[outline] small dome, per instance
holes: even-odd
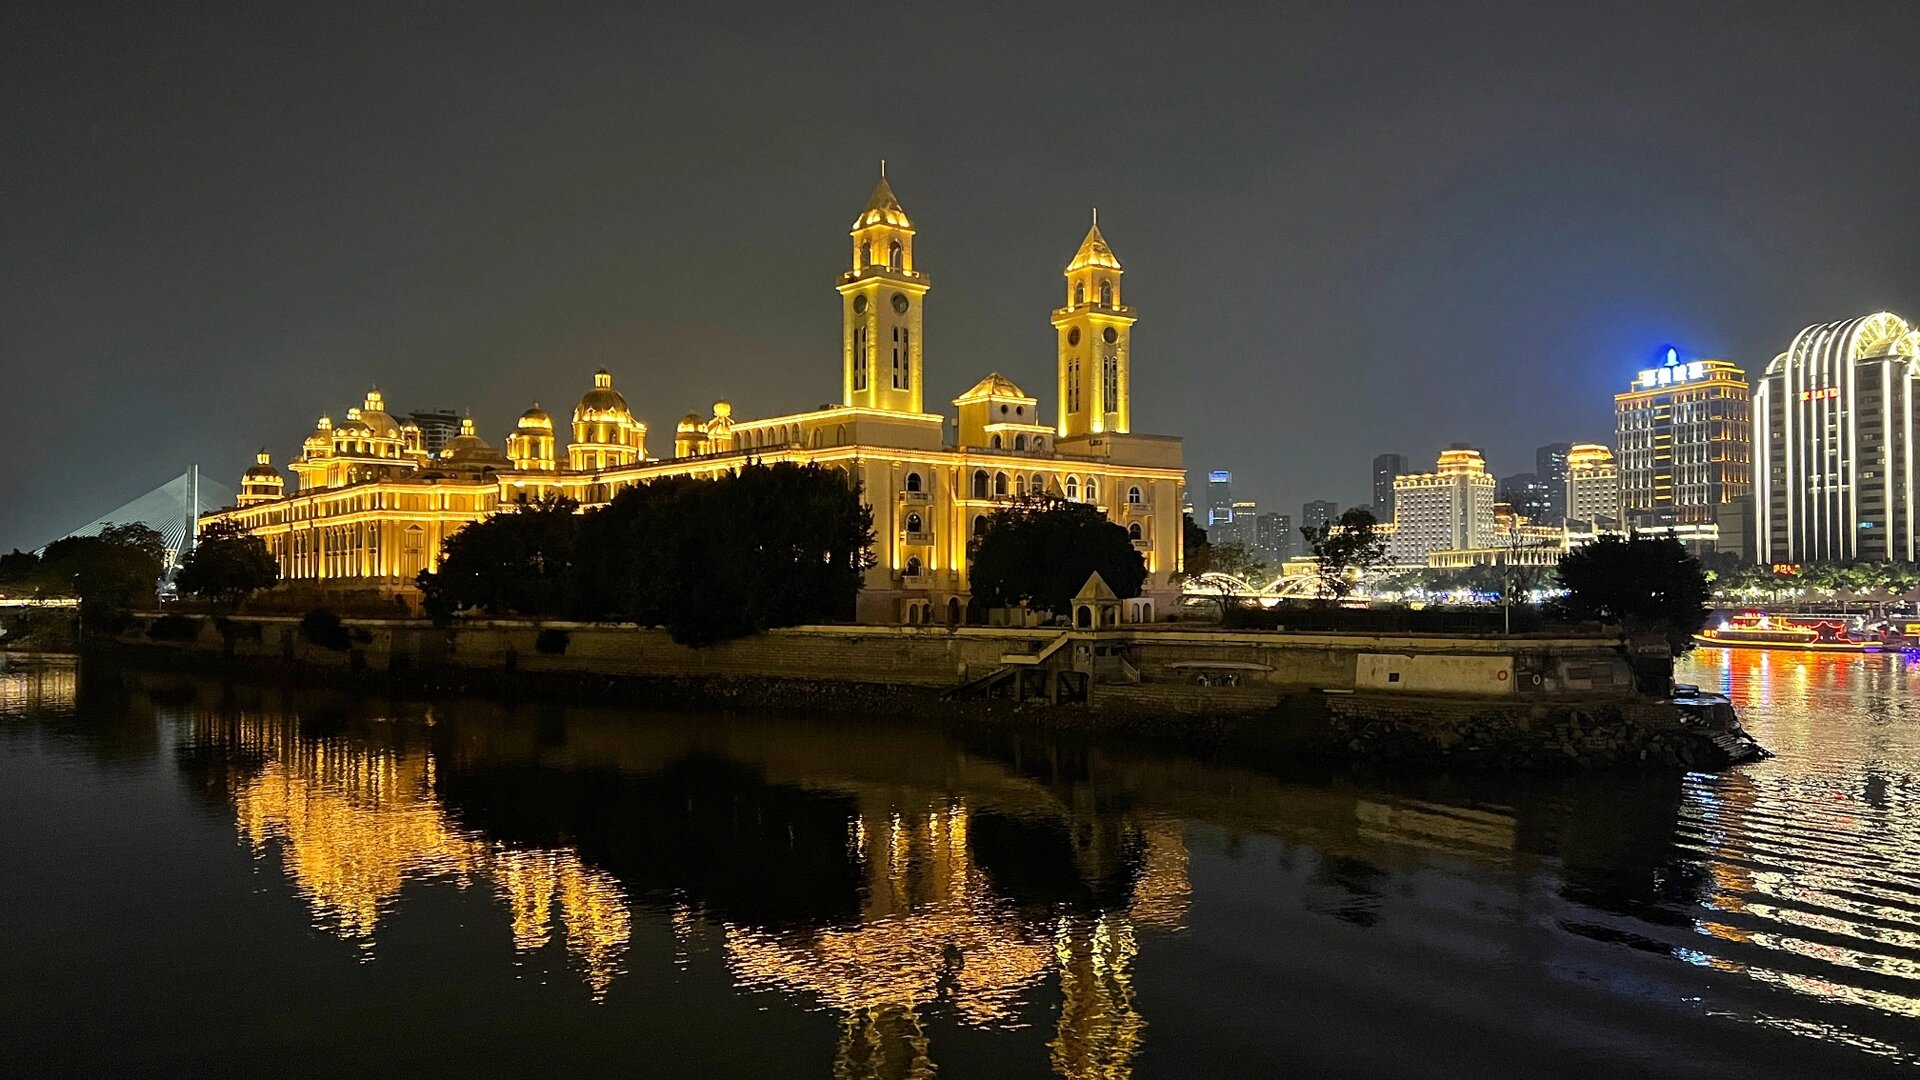
[[[600,369],[594,376],[595,388],[583,396],[574,413],[574,422],[615,421],[632,422],[632,415],[623,396],[612,388],[612,376],[604,369]]]
[[[521,431],[537,430],[552,431],[553,423],[551,416],[539,407],[537,401],[533,407],[523,413],[519,420],[518,427]]]
[[[704,422],[698,414],[690,412],[680,420],[677,431],[684,433],[691,433],[699,431],[703,428]]]
[[[271,465],[269,452],[263,447],[257,455],[255,464],[247,469],[243,475],[246,480],[260,480],[279,481],[281,477],[280,473]]]
[[[453,463],[488,465],[504,463],[505,459],[499,452],[477,435],[471,417],[462,418],[460,434],[448,440],[440,455],[443,460]]]
[[[730,418],[732,409],[730,403],[724,401],[717,401],[713,406],[713,414],[715,418],[720,419]]]

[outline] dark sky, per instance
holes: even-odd
[[[917,253],[934,284],[927,316],[929,405],[940,405],[995,368],[1054,406],[1050,309],[1062,300],[1061,272],[1097,204],[1136,305],[1135,430],[1185,435],[1190,475],[1231,467],[1239,493],[1296,512],[1304,499],[1364,500],[1372,454],[1397,449],[1424,461],[1456,439],[1486,447],[1498,473],[1528,470],[1540,442],[1611,438],[1611,395],[1664,344],[1761,368],[1802,325],[1886,308],[1919,315],[1920,4],[1541,4],[870,5],[804,12],[725,5],[144,5],[124,13],[67,2],[0,14],[0,363],[7,419],[0,427],[0,549],[40,544],[197,463],[230,484],[263,442],[282,465],[323,410],[337,416],[375,382],[395,406],[468,408],[495,444],[531,400],[566,411],[604,364],[667,452],[675,417],[724,395],[747,417],[814,406],[839,394],[837,275],[880,157],[921,232]]]

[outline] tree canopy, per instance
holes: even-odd
[[[1691,647],[1693,635],[1706,623],[1709,594],[1707,575],[1699,560],[1689,554],[1682,543],[1674,537],[1635,534],[1627,537],[1602,536],[1561,556],[1556,574],[1567,591],[1558,605],[1569,618],[1617,623],[1630,632],[1651,631],[1665,635],[1677,654]]]
[[[165,548],[161,534],[143,523],[107,524],[96,535],[68,537],[47,545],[33,574],[41,596],[69,596],[79,600],[83,618],[96,625],[102,617],[128,609],[135,601],[152,599],[164,568]]]
[[[174,584],[181,592],[224,602],[230,607],[236,607],[249,593],[274,586],[280,578],[279,567],[263,540],[231,522],[221,521],[213,524],[201,533],[194,546],[183,559],[174,576]]]
[[[969,574],[975,601],[985,606],[1010,607],[1025,602],[1031,607],[1064,615],[1070,614],[1071,600],[1093,573],[1099,573],[1116,595],[1124,599],[1138,596],[1148,575],[1143,558],[1133,546],[1126,529],[1112,522],[1094,505],[1045,496],[1015,501],[990,513],[983,531],[970,541]]]
[[[565,499],[531,503],[468,525],[446,540],[438,568],[419,579],[430,613],[442,621],[463,610],[634,622],[666,627],[678,643],[704,645],[787,625],[851,620],[865,570],[872,565],[872,513],[838,468],[783,464],[749,466],[713,479],[666,477],[621,491],[608,505],[584,514]]]
[[[480,609],[490,614],[557,615],[563,610],[579,521],[576,502],[554,497],[522,504],[462,528],[445,540],[436,572],[423,572],[418,579],[428,612],[440,621],[461,610]]]
[[[1315,561],[1319,595],[1324,599],[1342,599],[1354,590],[1360,577],[1386,563],[1386,542],[1379,534],[1377,520],[1369,509],[1355,507],[1346,511],[1333,521],[1300,528]]]

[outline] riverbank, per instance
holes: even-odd
[[[629,626],[508,621],[465,622],[451,631],[411,620],[347,620],[323,634],[286,617],[136,616],[110,648],[133,663],[433,696],[537,697],[639,708],[868,713],[1134,734],[1189,743],[1248,744],[1305,756],[1514,769],[1656,766],[1711,769],[1731,763],[1738,724],[1731,711],[1681,707],[1643,693],[1649,662],[1606,637],[1501,638],[1232,632],[1140,626],[1098,631],[969,627],[799,627],[699,650],[676,645],[661,631]]]

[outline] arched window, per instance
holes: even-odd
[[[1102,280],[1100,287],[1100,304],[1104,307],[1111,307],[1113,302],[1113,292],[1111,280]]]
[[[1085,304],[1086,291],[1084,283],[1078,283],[1075,285],[1074,300],[1075,306],[1080,306]]]
[[[1002,436],[998,433],[991,435],[991,448],[997,450],[1002,449],[1003,445]]]
[[[1026,477],[1021,474],[1017,474],[1015,478],[1015,492],[1018,497],[1025,498],[1028,493],[1028,486]]]
[[[994,483],[994,495],[997,497],[1005,497],[1008,493],[1008,476],[1003,472],[995,474]]]
[[[1137,506],[1143,503],[1143,497],[1141,489],[1137,486],[1131,486],[1128,490],[1127,502],[1131,505]]]
[[[1015,435],[1014,444],[1014,450],[1023,451],[1027,448],[1027,436],[1023,433],[1019,433]]]
[[[1086,481],[1084,487],[1084,496],[1086,501],[1091,503],[1098,501],[1098,485],[1095,479],[1090,477]]]
[[[1141,540],[1143,536],[1141,526],[1137,521],[1128,526],[1129,539],[1137,542]]]
[[[911,534],[918,534],[923,532],[923,520],[919,512],[911,512],[906,516],[905,527],[907,532]],[[1137,523],[1135,529],[1137,530]]]
[[[922,482],[920,474],[916,472],[910,472],[906,475],[905,482],[905,490],[909,492],[920,492],[922,489]]]
[[[973,522],[972,530],[972,534],[977,537],[985,534],[987,527],[987,519],[985,515],[976,515]]]
[[[973,477],[973,497],[977,499],[984,499],[988,497],[988,488],[989,478],[985,470],[977,470]]]
[[[860,268],[864,268],[871,265],[873,260],[872,244],[869,242],[862,245],[860,256]]]
[[[895,270],[903,269],[903,247],[899,240],[895,240],[890,243],[889,250],[889,267]]]
[[[904,567],[904,575],[908,577],[917,577],[921,575],[922,563],[918,556],[910,556],[907,560]]]
[[[1070,475],[1065,482],[1065,497],[1070,500],[1076,500],[1078,497],[1078,480]]]

